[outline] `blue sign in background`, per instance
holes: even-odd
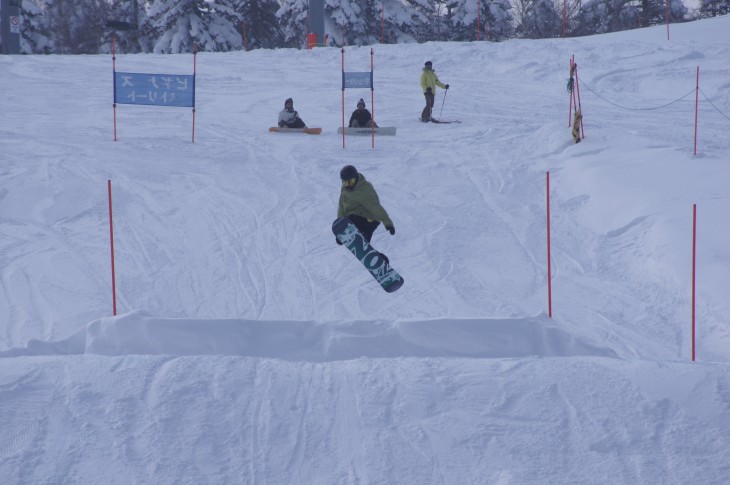
[[[372,72],[343,72],[343,88],[373,88],[373,79]]]
[[[130,104],[187,107],[195,107],[195,75],[153,74],[121,72],[114,72],[114,102],[118,104]]]

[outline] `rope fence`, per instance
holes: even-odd
[[[662,105],[653,107],[646,107],[640,108],[630,107],[619,104],[607,99],[601,95],[583,80],[580,82],[585,88],[592,92],[595,96],[609,104],[622,109],[637,111],[648,111],[662,109],[683,100],[695,92],[694,88],[684,95],[674,100]],[[729,120],[730,120],[730,116],[721,111],[700,88],[699,90],[702,95],[719,114]]]

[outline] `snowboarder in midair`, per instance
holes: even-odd
[[[423,109],[420,120],[424,122],[429,122],[432,118],[432,114],[435,98],[435,89],[437,85],[445,90],[449,90],[449,84],[442,83],[438,78],[433,68],[432,61],[426,61],[420,77],[420,82],[426,101],[426,107]]]
[[[365,101],[361,98],[357,104],[357,109],[353,112],[349,121],[349,127],[355,127],[353,128],[362,127],[378,127],[377,123],[375,123],[370,112],[365,108]]]
[[[352,165],[345,165],[340,172],[340,176],[342,183],[338,207],[337,218],[346,217],[354,224],[369,244],[373,233],[381,221],[385,228],[392,235],[396,234],[394,226],[387,212],[380,203],[379,198],[372,184],[366,180],[365,176]],[[337,244],[343,244],[336,238]]]
[[[289,98],[285,100],[285,108],[279,113],[278,122],[278,127],[297,128],[306,128],[306,125],[303,121],[299,116],[297,111],[294,110],[293,105],[293,98]]]

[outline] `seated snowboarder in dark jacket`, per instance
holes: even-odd
[[[293,109],[293,98],[288,98],[285,102],[285,109],[279,113],[278,122],[278,127],[297,128],[306,128],[306,125],[301,118],[298,117],[298,112]]]
[[[365,101],[361,98],[358,102],[356,110],[352,114],[349,123],[349,127],[378,127],[377,123],[375,123],[370,112],[365,108]]]

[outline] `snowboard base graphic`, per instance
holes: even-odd
[[[382,254],[373,248],[365,239],[354,224],[348,218],[338,218],[333,222],[332,231],[339,241],[360,261],[386,292],[393,292],[399,289],[403,285],[404,279],[389,264]]]

